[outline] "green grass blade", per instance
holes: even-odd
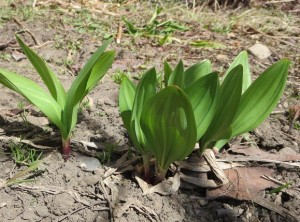
[[[243,82],[242,93],[244,93],[251,84],[252,80],[251,79],[251,75],[249,66],[248,57],[247,51],[242,51],[234,60],[231,64],[226,73],[225,76],[227,76],[229,72],[239,64],[243,66]]]
[[[72,84],[70,89],[67,94],[67,97],[64,110],[63,118],[63,122],[66,126],[68,133],[69,134],[75,126],[77,121],[77,114],[80,101],[92,90],[112,65],[115,55],[114,51],[111,51],[99,54],[99,49],[96,52],[99,58],[95,59],[95,53],[91,58],[83,69],[86,72],[80,72],[79,74]],[[99,48],[104,50],[102,46]],[[67,136],[69,135],[64,135]]]
[[[157,17],[160,13],[162,10],[161,8],[157,6],[151,18],[148,22],[148,24],[151,24],[155,22],[153,21],[155,21]]]
[[[157,80],[155,68],[151,68],[153,69],[148,70],[141,79],[137,87],[132,111],[130,128],[131,130],[130,135],[132,135],[131,139],[134,144],[139,151],[141,151],[143,155],[144,154],[148,152],[145,146],[144,135],[141,129],[140,122],[141,114],[144,108],[145,103],[156,93],[156,86]]]
[[[219,88],[220,88],[217,71],[212,73],[204,76],[196,81],[191,85],[184,90],[190,100],[193,108],[196,121],[197,133],[197,140],[199,140],[207,129],[212,120],[213,117],[216,110],[218,100],[219,96]]]
[[[202,139],[202,143],[201,147],[202,151],[208,147],[206,147],[209,142],[216,141],[222,139],[227,139],[230,135],[228,131],[235,116],[240,102],[242,87],[243,69],[242,65],[238,65],[238,66],[231,70],[231,71],[226,77],[220,88],[220,95],[219,100],[215,114],[211,123],[209,127],[204,135]]]
[[[187,156],[193,151],[196,141],[196,135],[197,135],[194,115],[190,101],[184,92],[178,86],[169,86],[154,96],[146,103],[141,116],[141,126],[146,139],[147,146],[152,151],[156,158],[157,163],[160,169],[166,171],[170,164],[175,161],[184,159]]]
[[[135,25],[127,20],[126,21],[125,17],[122,16],[122,19],[127,27],[127,29],[129,33],[130,34],[134,35],[138,34],[139,31],[141,31],[139,28],[135,27]]]
[[[29,183],[29,180],[19,180],[20,178],[33,171],[37,169],[39,164],[42,161],[37,161],[36,163],[15,174],[13,177],[7,180],[6,185],[9,185],[7,186],[13,185],[19,183],[27,182],[28,181]]]
[[[134,101],[136,90],[136,86],[131,82],[127,76],[124,76],[120,87],[119,94],[119,106],[120,114],[126,129],[129,133],[131,131],[130,128],[131,117]]]
[[[9,71],[0,68],[0,83],[21,95],[34,105],[38,107],[50,120],[52,122],[63,132],[64,128],[61,121],[62,109],[58,103],[54,99],[51,95],[44,91],[41,87],[31,80],[19,75]]]
[[[219,49],[225,48],[227,47],[223,44],[219,42],[204,40],[197,40],[190,42],[191,47],[192,46],[204,48],[208,48]]]
[[[168,85],[176,85],[180,87],[180,88],[184,88],[184,68],[182,60],[181,59],[175,68],[173,72],[170,76],[168,81]]]
[[[286,82],[288,73],[289,61],[288,59],[284,59],[278,62],[277,62],[270,67],[257,78],[245,92],[242,97],[239,109],[235,118],[232,125],[232,130],[233,136],[235,136],[252,130],[265,120],[277,104],[282,94],[285,87]]]
[[[32,64],[42,79],[44,83],[47,87],[52,96],[57,102],[61,107],[63,107],[65,102],[66,97],[66,93],[63,87],[61,82],[58,78],[48,66],[45,61],[41,58],[32,50],[16,35],[16,38],[18,42],[26,56]]]
[[[203,61],[202,61],[193,65],[186,70],[184,74],[185,87],[189,87],[191,85],[200,78],[212,72],[212,68],[211,63],[209,60],[205,60]]]

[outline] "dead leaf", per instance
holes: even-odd
[[[181,169],[184,169],[196,172],[209,172],[212,170],[206,161],[202,161],[200,158],[196,157],[191,157],[186,160],[180,161],[176,161],[175,164],[179,166],[180,166]],[[232,163],[218,162],[219,167],[224,170],[224,169],[228,169],[237,167],[241,167],[245,165],[244,164],[238,163]]]
[[[181,180],[188,183],[189,184],[196,185],[197,187],[208,188],[215,188],[220,186],[220,184],[218,184],[213,180],[207,178],[207,173],[195,173],[195,175],[193,175],[189,174],[189,176],[182,174],[181,176]],[[182,187],[188,189],[188,188],[185,183],[184,183]],[[192,186],[191,186],[192,189],[196,187]]]
[[[240,157],[237,155],[241,155],[244,157],[246,156],[252,159],[257,161],[261,159],[275,160],[278,161],[300,161],[300,154],[298,153],[294,150],[292,148],[286,147],[282,149],[278,152],[274,154],[275,153],[270,153],[260,149],[257,147],[251,147],[245,146],[233,145],[230,150],[233,154],[226,154],[226,159],[230,158],[231,157],[236,158]]]
[[[21,61],[21,60],[26,58],[26,56],[24,54],[17,51],[15,51],[12,53],[12,57],[18,62]]]
[[[160,221],[158,216],[155,212],[154,210],[149,207],[144,205],[137,199],[131,198],[127,198],[125,201],[124,199],[125,203],[121,206],[117,205],[114,210],[113,213],[114,218],[121,218],[123,214],[127,212],[130,208],[133,208],[143,214],[146,214],[150,221]]]
[[[189,158],[187,162],[183,165],[186,170],[182,171],[182,173],[180,177],[183,182],[182,187],[188,188],[187,184],[185,183],[189,183],[189,185],[195,185],[199,187],[206,188],[214,188],[219,187],[229,182],[225,175],[223,171],[223,169],[217,161],[214,154],[213,150],[209,149],[206,149],[203,153],[203,158]],[[213,174],[215,178],[212,179],[208,178],[207,172],[208,173],[209,172],[213,173]],[[195,170],[188,164],[192,164],[192,166],[194,166],[196,170]]]
[[[253,198],[260,197],[260,192],[269,187],[275,186],[274,182],[263,179],[261,176],[264,175],[270,176],[274,170],[264,167],[251,168],[239,168],[224,170],[225,174],[229,181],[229,183],[219,188],[210,190],[207,191],[207,197],[212,198],[216,198],[222,196],[230,197],[242,200],[252,200]]]
[[[176,173],[174,177],[170,177],[166,180],[165,180],[158,184],[154,186],[151,185],[147,183],[143,180],[136,176],[135,178],[137,181],[139,185],[142,190],[144,195],[150,194],[153,193],[158,193],[162,195],[171,195],[178,191],[178,190],[180,186],[180,174],[178,173]]]

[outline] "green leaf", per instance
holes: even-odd
[[[200,78],[212,72],[211,62],[208,60],[204,60],[200,62],[195,64],[190,67],[185,71],[184,76],[185,87],[189,87],[191,85]]]
[[[229,139],[223,139],[216,141],[216,142],[213,146],[217,148],[219,150],[226,144],[228,143]],[[231,131],[232,130],[228,130],[228,137],[226,138],[230,138],[232,136]]]
[[[87,95],[97,84],[102,78],[112,65],[116,54],[115,51],[108,51],[104,53],[103,53],[97,61],[93,67],[90,75],[88,79],[85,92],[83,96],[80,101],[84,98],[83,97]]]
[[[227,76],[230,71],[238,65],[242,65],[243,67],[243,82],[242,93],[244,93],[251,84],[251,75],[249,66],[248,57],[247,51],[242,51],[234,60],[231,64],[226,73],[225,76]]]
[[[287,182],[289,183],[286,183],[274,189],[272,189],[269,193],[268,191],[269,194],[278,193],[282,191],[284,189],[290,188],[288,187],[294,183],[290,182]]]
[[[167,35],[165,35],[161,38],[159,40],[159,45],[163,45],[168,42],[172,42],[172,40],[170,41],[169,35],[165,34]]]
[[[148,22],[148,24],[152,24],[156,19],[158,15],[159,15],[162,10],[163,9],[157,6],[151,18]]]
[[[21,95],[34,105],[38,107],[50,120],[54,124],[62,131],[65,130],[63,125],[61,121],[62,109],[58,103],[54,99],[51,95],[44,91],[41,87],[31,80],[19,75],[9,71],[0,68],[0,83]]]
[[[41,58],[33,51],[16,35],[16,38],[18,42],[26,56],[30,61],[40,76],[47,87],[53,98],[57,101],[59,105],[63,108],[66,98],[66,93],[62,85],[62,84],[58,78],[48,66],[45,61]]]
[[[138,34],[139,30],[140,29],[136,27],[133,25],[134,24],[130,22],[125,19],[125,17],[122,17],[122,19],[127,27],[129,34],[136,35],[134,34]]]
[[[156,83],[157,81],[155,68],[151,68],[153,69],[148,70],[141,79],[137,87],[131,116],[131,123],[130,127],[131,131],[129,134],[131,135],[131,139],[136,148],[143,154],[147,153],[148,151],[145,146],[144,135],[141,129],[140,122],[141,115],[144,108],[144,104],[156,93]]]
[[[221,43],[212,41],[202,40],[195,40],[197,41],[193,41],[190,43],[192,46],[205,48],[212,48],[217,49],[222,48],[226,48],[225,45],[224,45]]]
[[[218,75],[217,71],[212,73],[204,76],[196,81],[191,85],[184,90],[186,93],[192,105],[195,117],[197,130],[197,140],[199,140],[207,129],[212,120],[213,117],[216,110],[218,100],[219,96],[219,90],[220,86],[219,85]]]
[[[112,51],[103,53],[106,48],[112,39],[111,39],[104,42],[102,46],[97,50],[87,62],[74,81],[71,86],[67,93],[67,97],[64,109],[63,118],[63,122],[66,126],[68,135],[63,135],[66,139],[71,132],[71,130],[75,127],[77,120],[77,114],[80,101],[91,91],[111,66],[114,58],[116,54]]]
[[[240,105],[235,118],[232,125],[232,132],[233,136],[235,136],[252,130],[265,120],[269,114],[270,114],[277,104],[282,94],[285,87],[286,82],[288,73],[288,68],[290,63],[288,59],[284,59],[277,62],[270,67],[257,78],[245,92],[242,97]]]
[[[124,76],[120,87],[119,94],[119,106],[121,117],[125,126],[125,127],[130,134],[130,129],[131,117],[134,101],[136,90],[136,89],[135,85],[131,82],[127,76]]]
[[[175,68],[173,72],[170,76],[168,81],[168,85],[176,85],[181,88],[184,88],[184,68],[182,60],[181,59]]]
[[[182,31],[188,31],[189,29],[189,28],[183,25],[177,23],[171,20],[169,24],[167,25],[172,29],[168,32],[172,32],[177,30]]]
[[[215,141],[222,139],[227,139],[231,136],[230,128],[231,124],[239,106],[241,96],[242,84],[243,73],[243,69],[242,65],[238,65],[233,69],[231,71],[226,77],[220,88],[220,96],[216,111],[212,121],[209,127],[204,135],[202,139],[201,151],[207,148],[207,146],[210,142]]]
[[[170,164],[175,161],[184,159],[187,156],[193,151],[196,140],[196,129],[195,120],[191,104],[188,98],[182,90],[175,86],[169,86],[154,96],[146,103],[141,116],[141,126],[146,139],[147,146],[154,154],[156,158],[157,164],[161,170],[161,171],[166,172]]]
[[[167,87],[169,78],[173,71],[172,67],[171,67],[167,61],[164,61],[164,79],[165,87]]]

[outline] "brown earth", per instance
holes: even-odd
[[[165,196],[158,194],[144,195],[134,177],[132,169],[128,171],[123,166],[117,165],[121,170],[114,171],[119,159],[129,148],[129,141],[118,111],[118,76],[125,73],[136,79],[147,69],[154,66],[161,72],[163,59],[167,59],[173,66],[181,58],[187,66],[204,59],[210,59],[216,70],[223,74],[232,60],[240,51],[245,50],[258,42],[268,46],[273,54],[266,59],[260,59],[250,54],[249,58],[254,78],[273,62],[285,57],[292,61],[287,84],[284,94],[273,114],[257,129],[241,138],[232,141],[224,152],[230,152],[231,145],[252,145],[271,154],[279,154],[283,148],[290,148],[299,154],[300,130],[299,118],[295,120],[293,128],[289,131],[294,112],[290,109],[299,106],[300,32],[299,6],[296,1],[292,4],[285,3],[270,5],[254,1],[247,7],[226,9],[221,6],[215,13],[204,4],[197,5],[193,8],[187,8],[185,4],[175,3],[165,4],[162,19],[171,18],[188,27],[189,31],[173,33],[173,37],[182,40],[160,46],[156,37],[130,36],[118,15],[122,15],[137,24],[143,24],[150,19],[156,4],[137,1],[126,1],[121,4],[106,4],[93,1],[82,1],[86,7],[78,8],[80,4],[76,2],[66,3],[55,1],[37,1],[34,8],[31,1],[0,1],[0,67],[19,73],[41,83],[38,76],[22,53],[14,38],[15,32],[40,55],[48,62],[67,88],[89,56],[101,45],[104,37],[117,34],[120,22],[124,27],[120,45],[114,42],[108,48],[117,50],[118,55],[110,71],[88,97],[88,101],[83,105],[73,137],[73,156],[65,163],[59,151],[59,135],[57,130],[33,107],[17,94],[0,85],[0,182],[11,178],[19,172],[25,172],[11,185],[0,188],[0,221],[204,221],[296,221],[300,214],[300,166],[251,160],[245,163],[252,167],[267,167],[274,170],[272,177],[283,183],[290,183],[290,188],[271,194],[267,193],[273,188],[267,188],[261,195],[262,202],[236,199],[225,195],[206,200],[206,191],[203,187],[191,190],[181,188],[175,194]],[[21,139],[35,142],[37,153],[44,152],[36,170],[26,171],[27,166],[16,162],[12,150]],[[87,152],[93,153],[102,163],[94,169],[90,170],[83,167],[82,160],[87,157]],[[211,46],[195,47],[187,43],[192,40],[203,40],[222,43],[225,47],[215,48]],[[89,146],[86,150],[79,141],[92,142],[99,144],[98,148],[93,150]],[[281,215],[267,204],[271,202],[288,213]],[[132,150],[130,157],[134,160],[138,155]],[[300,158],[292,161],[299,164]]]

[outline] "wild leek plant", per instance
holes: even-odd
[[[252,130],[260,124],[272,111],[280,98],[285,86],[288,72],[289,61],[285,59],[278,61],[261,74],[253,83],[251,79],[247,53],[243,51],[237,56],[226,73],[223,82],[219,77],[217,72],[213,72],[210,61],[205,60],[194,65],[185,70],[181,60],[174,69],[165,61],[163,82],[157,84],[155,69],[150,69],[142,78],[136,87],[127,77],[122,80],[119,96],[119,107],[124,124],[134,145],[143,157],[146,178],[149,173],[149,159],[153,154],[156,159],[157,178],[162,180],[169,166],[173,161],[183,159],[192,152],[194,144],[198,141],[200,145],[200,155],[205,149],[215,147],[219,149],[223,146],[233,137]],[[156,93],[157,85],[160,86],[160,92]]]
[[[164,73],[165,79],[165,85],[177,85],[183,89],[189,98],[192,104],[196,121],[197,129],[197,139],[200,145],[200,154],[206,149],[215,147],[220,149],[233,137],[252,130],[264,121],[276,106],[280,98],[285,87],[288,73],[289,59],[282,59],[271,66],[265,71],[252,83],[247,52],[243,50],[235,59],[227,71],[224,79],[221,84],[216,74],[212,72],[211,62],[206,60],[196,64],[184,71],[182,62],[180,61],[174,70],[165,61],[165,69]]]
[[[32,50],[16,35],[16,38],[23,51],[42,79],[49,91],[49,93],[43,89],[33,81],[20,75],[4,69],[0,69],[0,83],[18,93],[21,95],[34,105],[39,108],[42,113],[49,118],[49,120],[59,128],[62,138],[63,154],[66,159],[70,156],[71,149],[70,144],[70,138],[77,121],[77,116],[79,105],[82,100],[96,85],[112,65],[116,53],[113,51],[104,52],[111,41],[111,39],[104,42],[102,46],[95,52],[87,62],[74,81],[67,92],[58,78],[42,58],[41,58]]]
[[[150,158],[153,154],[156,159],[156,181],[161,181],[164,177],[171,163],[177,160],[182,160],[192,152],[194,148],[196,140],[196,128],[195,121],[191,104],[185,93],[178,86],[169,86],[156,93],[157,83],[157,78],[155,69],[154,68],[146,72],[136,87],[125,75],[122,82],[119,95],[119,107],[124,124],[135,147],[141,154],[143,158],[144,170],[144,176],[145,180],[150,181]]]

